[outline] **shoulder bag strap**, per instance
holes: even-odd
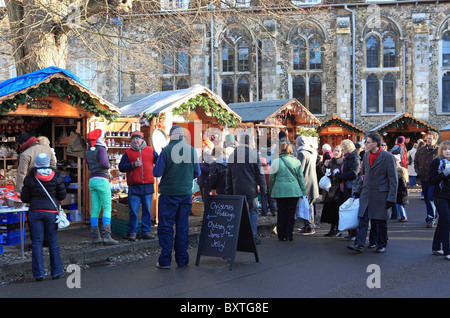
[[[284,159],[285,158],[281,157],[280,158],[286,166],[290,172],[294,177],[296,180],[297,178],[295,174],[291,168]]]
[[[59,209],[55,203],[52,198],[49,194],[46,189],[42,184],[39,179],[35,176],[35,178],[44,190],[45,192],[48,196],[52,202],[56,209],[56,211],[59,211]]]

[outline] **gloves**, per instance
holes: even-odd
[[[394,207],[396,203],[395,202],[387,201],[386,205],[386,209],[388,209]]]
[[[355,199],[360,198],[360,194],[358,193],[354,193],[354,197]]]

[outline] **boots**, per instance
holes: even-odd
[[[111,224],[105,224],[103,225],[102,226],[102,234],[103,244],[106,245],[115,245],[119,242],[111,238]]]
[[[97,226],[92,226],[90,229],[92,240],[92,244],[95,244],[102,243],[102,241],[100,235],[99,227]]]

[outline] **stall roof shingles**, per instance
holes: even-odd
[[[286,99],[284,100],[270,100],[254,102],[238,103],[229,104],[228,106],[240,116],[241,116],[243,122],[263,122],[271,115],[291,100],[292,99]]]

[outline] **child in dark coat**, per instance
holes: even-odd
[[[407,184],[409,180],[408,171],[407,169],[402,167],[398,167],[398,181],[397,200],[396,205],[399,216],[398,220],[401,222],[405,222],[407,221],[407,217],[405,205],[408,204],[408,195]]]

